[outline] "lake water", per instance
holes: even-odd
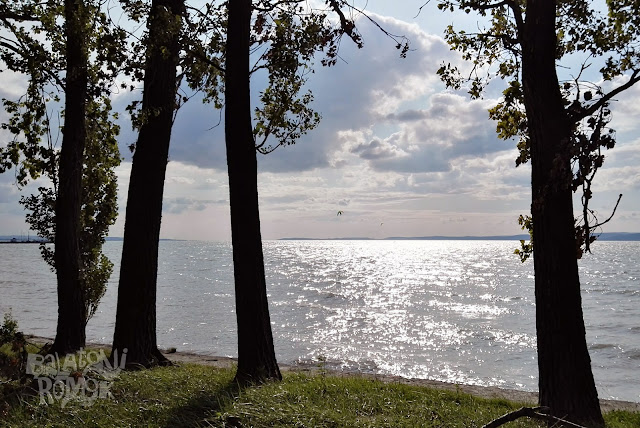
[[[323,356],[330,367],[462,383],[499,386],[525,390],[537,390],[537,376],[533,274],[532,262],[521,264],[513,252],[517,242],[493,241],[264,241],[266,275],[277,358],[284,363],[313,362]],[[231,246],[227,243],[184,241],[161,241],[157,308],[159,346],[212,355],[236,356],[236,347]],[[584,312],[593,369],[600,397],[640,402],[640,242],[597,242],[592,254],[580,262]],[[55,277],[40,258],[37,245],[0,245],[0,313],[11,309],[23,332],[54,337],[57,311]],[[88,323],[87,340],[110,343],[113,334],[121,242],[107,242],[104,250],[117,265],[112,280],[95,317]]]

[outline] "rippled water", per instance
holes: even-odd
[[[333,367],[458,382],[532,390],[537,389],[537,374],[532,263],[521,264],[513,253],[514,243],[501,241],[265,241],[265,262],[276,351],[280,362],[313,362],[321,356]],[[160,269],[158,283],[158,339],[161,346],[209,354],[234,356],[236,349],[231,249],[228,243],[181,241],[162,241],[160,251]],[[599,396],[640,402],[640,242],[600,242],[580,264],[587,335]],[[40,259],[36,245],[0,245],[0,313],[11,307],[22,329],[37,335],[54,336],[56,315],[55,278]],[[108,343],[112,339],[118,278],[116,274],[95,317],[88,323],[88,340]],[[117,264],[122,243],[108,242],[105,250]]]

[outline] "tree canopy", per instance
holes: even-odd
[[[610,104],[616,95],[632,86],[640,80],[640,58],[638,48],[637,14],[631,2],[607,1],[606,10],[599,9],[587,0],[557,1],[556,11],[558,19],[555,24],[557,39],[555,57],[563,66],[560,88],[564,105],[573,129],[573,141],[567,155],[571,157],[572,167],[571,175],[562,179],[576,192],[580,191],[583,208],[576,220],[576,255],[579,259],[597,237],[594,232],[612,217],[600,222],[596,212],[588,207],[593,194],[591,188],[595,175],[604,162],[604,151],[615,146],[615,131],[608,126],[612,116]],[[471,71],[465,74],[450,64],[443,64],[438,72],[445,83],[452,88],[466,87],[472,99],[481,97],[486,86],[496,78],[507,81],[501,101],[489,111],[490,118],[496,121],[496,132],[501,139],[517,138],[519,154],[515,161],[516,167],[530,160],[530,143],[522,82],[522,43],[524,27],[527,16],[525,3],[512,1],[440,1],[438,8],[452,11],[458,9],[468,13],[475,12],[482,18],[484,25],[477,30],[456,29],[453,24],[446,27],[445,38],[453,50],[461,52],[463,59],[471,64]],[[533,246],[523,242],[518,254],[525,260],[530,256]],[[523,215],[519,223],[530,232],[534,226],[529,215]],[[619,202],[619,198],[613,208],[613,213]]]

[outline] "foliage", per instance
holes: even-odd
[[[17,379],[21,373],[27,358],[27,352],[26,348],[27,344],[23,333],[18,330],[18,323],[12,316],[10,312],[4,314],[4,318],[3,323],[0,327],[0,349],[5,351],[0,353],[0,374],[4,374],[4,377]]]
[[[0,327],[0,346],[11,342],[18,333],[18,324],[16,320],[12,316],[11,312],[9,312],[4,314],[3,324]]]
[[[323,55],[319,62],[324,66],[336,65],[341,38],[346,34],[360,49],[364,44],[356,28],[354,19],[345,16],[345,10],[354,12],[372,21],[393,41],[404,58],[409,49],[408,39],[387,32],[361,10],[343,0],[328,0],[325,7],[315,7],[307,2],[299,0],[290,1],[260,0],[253,2],[253,14],[251,26],[251,75],[267,73],[268,85],[259,92],[259,104],[254,108],[253,123],[253,133],[257,151],[263,154],[270,153],[279,147],[294,144],[302,136],[316,127],[321,119],[320,114],[312,109],[313,96],[310,90],[305,91],[305,84],[313,70],[313,61],[317,54]],[[223,106],[224,92],[222,79],[225,66],[226,27],[227,17],[226,2],[213,2],[206,3],[201,9],[190,7],[187,22],[188,30],[184,36],[185,56],[182,64],[185,71],[185,80],[192,89],[203,91],[206,102],[213,102],[218,109]],[[337,21],[332,22],[332,17],[337,16]]]
[[[320,49],[332,36],[330,28],[324,25],[325,16],[318,14],[296,17],[293,10],[279,10],[271,15],[275,15],[270,25],[266,13],[257,15],[254,24],[254,43],[269,43],[269,51],[264,53],[266,60],[262,66],[268,71],[269,85],[260,95],[261,106],[255,108],[254,136],[257,150],[262,153],[269,153],[279,145],[293,144],[306,132],[316,127],[320,120],[320,115],[309,107],[313,97],[310,91],[298,97],[306,80],[305,75],[310,72],[310,62],[316,50]],[[271,133],[278,143],[275,147],[266,144]]]
[[[101,251],[110,226],[115,223],[117,215],[117,180],[114,170],[120,163],[120,155],[116,138],[120,128],[109,119],[111,106],[108,98],[105,97],[98,102],[94,101],[88,104],[87,138],[84,155],[82,205],[80,222],[81,226],[80,245],[82,272],[81,279],[84,287],[87,322],[94,314],[100,300],[105,293],[108,280],[113,270],[113,264]]]
[[[633,2],[626,0],[609,0],[603,12],[585,0],[565,0],[557,2],[557,39],[556,58],[574,62],[578,57],[585,60],[571,78],[560,82],[566,112],[573,132],[566,156],[572,159],[572,171],[568,175],[556,170],[557,185],[571,187],[574,192],[580,191],[583,208],[581,216],[576,219],[577,258],[590,249],[589,245],[598,237],[592,233],[609,220],[599,223],[593,210],[589,209],[589,201],[592,197],[591,185],[594,177],[604,160],[603,149],[612,149],[615,144],[615,132],[607,126],[611,119],[610,103],[614,96],[640,80],[639,21]],[[485,87],[497,77],[508,82],[501,101],[489,111],[490,118],[497,122],[497,135],[503,139],[517,138],[519,153],[515,166],[525,163],[530,159],[530,146],[521,77],[522,34],[526,16],[525,2],[508,0],[502,1],[476,0],[440,0],[438,7],[444,10],[462,9],[467,13],[475,12],[485,19],[485,26],[471,32],[456,29],[450,24],[444,35],[452,49],[461,52],[462,58],[470,63],[471,69],[467,75],[449,64],[443,64],[437,73],[449,87],[459,89],[465,86],[472,98],[481,97]],[[607,92],[601,87],[583,78],[595,64],[600,64],[599,78],[609,83],[623,75],[626,82]],[[525,261],[533,245],[532,241],[516,252]]]
[[[100,300],[106,291],[107,282],[113,270],[113,264],[101,251],[110,226],[115,223],[117,212],[117,181],[114,170],[120,163],[120,157],[116,137],[119,131],[117,126],[109,121],[110,101],[106,98],[100,102],[91,102],[88,107],[88,124],[87,141],[85,147],[82,186],[81,234],[79,243],[82,269],[81,278],[84,288],[87,322],[94,314]],[[55,238],[55,207],[56,195],[54,189],[47,187],[38,187],[39,195],[22,196],[20,202],[28,211],[26,221],[39,236],[52,243]],[[44,259],[55,272],[54,255],[51,246],[46,243],[40,243],[40,249]]]
[[[54,242],[55,236],[55,213],[56,193],[53,188],[40,186],[38,189],[38,194],[32,194],[28,196],[21,196],[19,203],[28,211],[25,216],[26,222],[30,225],[30,229],[36,232],[39,237],[45,240],[39,244],[42,257],[47,264],[55,271],[54,264],[54,252],[52,246],[47,244]]]
[[[522,230],[528,231],[530,238],[528,243],[524,240],[520,240],[521,247],[513,252],[520,257],[522,264],[533,254],[533,221],[531,216],[527,215],[526,216],[520,215],[518,219],[518,222]]]
[[[23,74],[27,79],[27,92],[16,101],[2,99],[9,118],[2,126],[14,138],[0,149],[0,173],[15,167],[16,183],[21,188],[31,181],[44,176],[49,185],[38,186],[38,194],[22,196],[20,202],[27,210],[26,221],[39,236],[52,243],[55,237],[55,207],[58,182],[58,134],[53,130],[60,126],[61,118],[52,118],[52,111],[59,109],[65,83],[64,74],[65,59],[64,48],[63,7],[57,2],[40,3],[28,0],[9,3],[5,0],[0,0],[0,24],[10,37],[0,37],[0,58],[7,70]],[[84,155],[80,248],[82,269],[81,278],[85,288],[87,321],[91,318],[105,290],[113,265],[101,252],[105,237],[117,214],[116,197],[117,186],[114,168],[120,164],[120,158],[116,138],[120,128],[112,122],[118,115],[112,114],[109,97],[112,82],[121,70],[126,54],[123,44],[127,33],[111,24],[107,15],[100,8],[102,3],[87,1],[84,10],[90,15],[88,34],[92,35],[87,42],[92,61],[88,64],[89,80],[87,107],[87,138]],[[40,247],[43,259],[55,270],[52,246],[42,243]]]

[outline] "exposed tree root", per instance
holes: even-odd
[[[550,410],[548,407],[537,407],[533,408],[527,407],[522,407],[522,408],[502,416],[494,420],[483,426],[483,428],[495,428],[516,420],[522,417],[526,417],[538,419],[562,426],[566,426],[574,428],[587,428],[581,425],[544,413]]]

